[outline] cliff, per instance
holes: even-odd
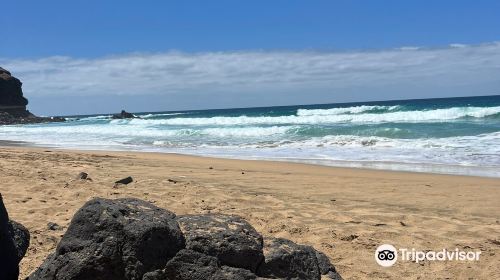
[[[22,88],[22,82],[18,79],[12,76],[10,72],[0,66],[0,125],[7,124],[17,124],[34,123],[58,121],[62,121],[65,119],[59,118],[52,118],[38,117],[30,113],[26,108],[28,101],[23,95]]]
[[[10,72],[0,67],[0,112],[6,112],[12,115],[21,117],[26,116],[30,113],[26,109],[26,105],[28,104],[28,100],[23,96],[22,88],[22,84],[20,80],[12,76]]]

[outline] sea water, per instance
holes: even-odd
[[[190,154],[229,158],[282,160],[327,165],[470,175],[500,177],[500,96],[432,99],[353,103],[208,110],[138,113],[139,119],[112,119],[110,114],[87,116],[71,116],[67,122],[45,124],[0,126],[0,140],[24,141],[34,145],[78,149],[149,151]]]

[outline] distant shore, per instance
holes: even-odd
[[[32,234],[31,246],[21,265],[22,277],[27,276],[54,248],[76,210],[92,197],[135,197],[149,201],[179,214],[217,212],[241,215],[265,235],[288,238],[302,244],[309,244],[326,253],[345,279],[420,277],[424,279],[450,277],[490,279],[500,278],[495,266],[500,260],[500,224],[499,219],[500,179],[331,167],[285,162],[233,160],[155,153],[92,151],[75,151],[41,148],[3,146],[0,150],[0,174],[2,181],[0,188],[11,218],[24,224]],[[390,269],[379,267],[372,256],[376,247],[384,243],[423,250],[459,249],[483,251],[480,261],[471,263],[451,262],[418,263],[400,262]],[[126,186],[113,189],[114,181],[132,175],[134,182]],[[49,221],[62,226],[62,230],[51,230],[46,226]],[[75,179],[80,172],[86,172],[92,180]]]

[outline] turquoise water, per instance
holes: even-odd
[[[489,176],[500,177],[500,96],[373,102],[236,109],[140,113],[141,119],[113,120],[110,115],[72,116],[68,122],[60,123],[0,127],[0,139],[7,140],[27,141],[37,145],[84,149],[128,150],[170,152],[233,158],[286,160],[330,165]]]

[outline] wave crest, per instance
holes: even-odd
[[[330,115],[351,114],[358,114],[363,112],[378,111],[384,110],[385,111],[391,111],[399,109],[401,106],[398,105],[394,106],[373,106],[364,105],[360,106],[348,107],[342,108],[320,109],[297,109],[297,116],[302,116],[325,115]]]
[[[390,122],[401,123],[412,122],[416,123],[429,122],[436,122],[454,120],[469,117],[478,118],[482,118],[496,115],[500,113],[500,106],[495,107],[456,107],[444,109],[438,109],[419,111],[393,111],[385,113],[337,114],[322,115],[321,113],[301,116],[294,115],[282,116],[266,116],[252,117],[248,116],[228,117],[190,118],[152,119],[148,120],[144,119],[119,120],[130,124],[143,125],[205,125],[226,126],[249,125],[290,125],[313,124],[358,123],[385,123]]]

